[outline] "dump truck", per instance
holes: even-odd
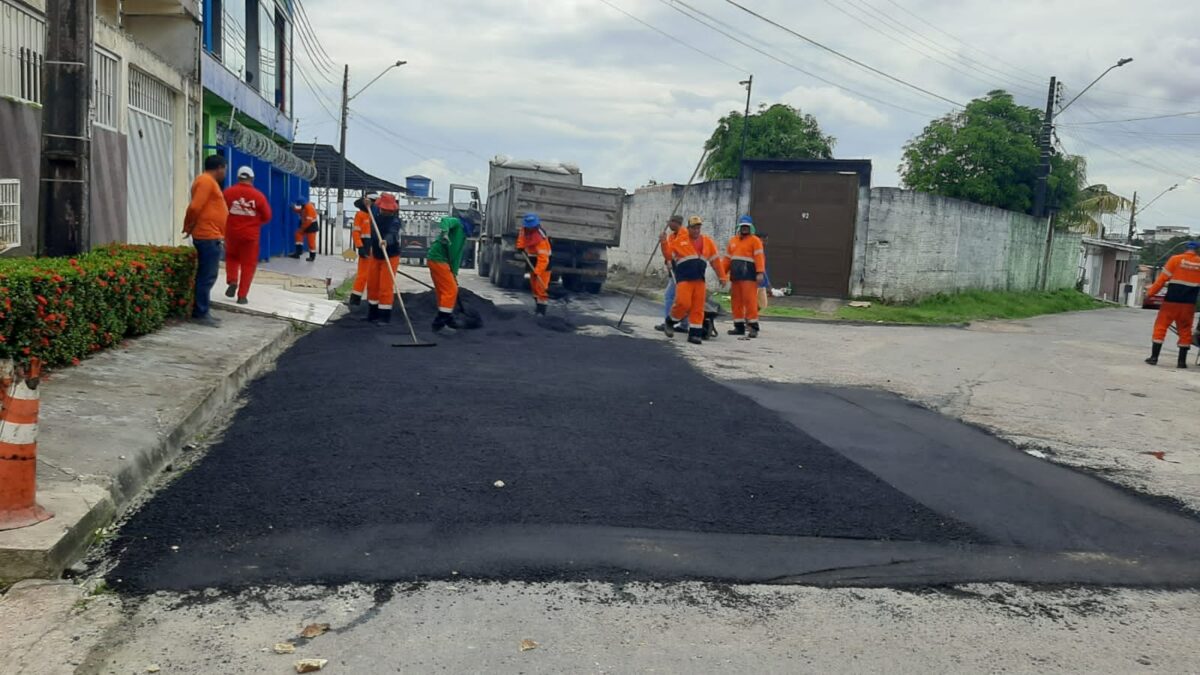
[[[499,156],[490,163],[488,196],[483,229],[479,238],[476,268],[480,276],[489,278],[494,285],[503,288],[525,288],[524,274],[528,271],[528,264],[515,247],[523,216],[530,212],[538,214],[552,245],[550,268],[553,280],[561,280],[567,290],[600,293],[607,276],[607,248],[620,245],[622,212],[625,193],[623,189],[586,186],[578,168],[568,164],[510,160]]]

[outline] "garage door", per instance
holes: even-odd
[[[131,68],[129,72],[128,159],[128,242],[142,244],[170,244],[173,240],[173,232],[182,225],[174,222],[173,182],[175,173],[174,166],[172,114],[175,94],[167,85],[146,74]]]
[[[783,172],[754,172],[750,211],[760,231],[769,235],[766,251],[768,270],[773,286],[780,287],[790,283],[797,295],[828,297],[845,297],[849,291],[849,281],[852,262],[859,179],[856,174]]]

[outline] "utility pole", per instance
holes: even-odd
[[[744,161],[748,135],[751,97],[753,78],[752,73],[748,79],[738,83],[746,87],[746,100],[740,151],[739,153],[738,172],[738,191],[736,211],[736,216],[740,218],[741,212],[742,184],[742,162]]]
[[[89,110],[92,72],[94,9],[92,0],[63,0],[46,3],[46,47],[43,65],[42,122],[39,254],[47,256],[72,256],[84,251],[90,231],[90,114]]]
[[[346,177],[346,142],[348,105],[349,101],[348,86],[349,69],[347,63],[344,67],[340,129],[339,160],[340,165],[338,187],[336,195],[335,216],[335,225],[340,228],[342,224],[343,212],[343,205]]]
[[[1127,239],[1127,243],[1132,244],[1135,236],[1137,205],[1138,196],[1136,190],[1133,195],[1130,211],[1129,226]]]
[[[1037,218],[1044,218],[1046,214],[1046,205],[1048,180],[1051,170],[1051,146],[1053,130],[1054,105],[1057,94],[1057,78],[1052,76],[1050,80],[1044,117],[1039,140],[1040,156],[1040,162],[1037,173],[1033,208],[1032,215]]]

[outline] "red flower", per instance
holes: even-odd
[[[75,357],[73,358],[72,359],[72,364],[76,366],[80,365],[81,362],[79,358]]]
[[[38,295],[37,294],[36,299],[39,304],[44,305],[48,304],[48,300],[43,296],[42,295]]]
[[[102,287],[107,287],[109,283],[103,280],[98,280],[98,285]]]
[[[55,274],[52,278],[54,282],[59,283],[65,280],[64,279],[61,275],[59,275]]]

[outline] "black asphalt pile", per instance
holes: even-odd
[[[119,589],[136,592],[267,583],[313,583],[439,577],[464,568],[492,578],[545,578],[547,569],[534,552],[499,570],[470,564],[511,545],[500,532],[551,533],[557,528],[639,528],[660,532],[783,535],[932,542],[979,541],[969,528],[922,506],[744,396],[706,379],[665,344],[623,337],[597,337],[568,332],[575,323],[555,314],[539,321],[530,310],[509,311],[468,293],[463,300],[479,309],[487,328],[438,336],[436,349],[408,350],[390,348],[406,333],[401,320],[381,329],[350,317],[303,337],[279,359],[277,368],[248,386],[245,405],[210,453],[127,520],[113,546],[120,559],[108,580]],[[469,532],[478,539],[437,571],[407,564],[421,551]],[[425,294],[405,296],[422,338],[428,339],[433,303]],[[581,567],[575,575],[586,578],[625,578],[622,570]]]

